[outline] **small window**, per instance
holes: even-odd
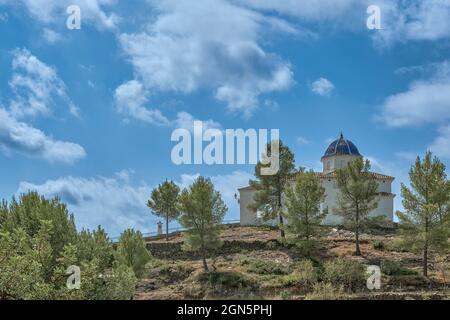
[[[326,170],[330,170],[330,161],[327,161],[326,166]]]

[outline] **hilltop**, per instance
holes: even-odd
[[[394,229],[382,232],[361,235],[361,244],[362,256],[353,256],[354,242],[352,232],[335,228],[327,228],[327,234],[319,247],[308,257],[299,249],[294,246],[285,244],[279,240],[279,231],[274,228],[262,227],[245,227],[234,225],[224,227],[220,237],[224,246],[210,257],[210,273],[203,272],[201,258],[191,253],[182,251],[183,234],[174,234],[168,243],[162,239],[147,239],[147,245],[155,260],[148,265],[145,275],[139,282],[135,299],[219,299],[242,298],[283,299],[315,299],[442,299],[450,297],[446,287],[450,274],[448,257],[440,257],[432,254],[430,261],[430,274],[428,279],[421,276],[421,256],[406,249]],[[377,265],[382,268],[381,289],[371,291],[366,288],[366,277],[351,271],[343,281],[332,286],[324,283],[333,281],[333,277],[325,273],[332,268],[339,270],[343,265],[351,268],[360,266]],[[324,284],[314,286],[315,283]]]

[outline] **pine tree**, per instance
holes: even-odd
[[[250,180],[250,184],[256,191],[254,195],[253,202],[249,205],[249,209],[262,213],[262,217],[265,221],[277,218],[279,219],[280,233],[281,237],[285,237],[283,216],[282,199],[289,182],[296,172],[295,165],[295,159],[294,155],[289,148],[279,141],[279,171],[274,175],[261,175],[261,168],[265,166],[259,161],[255,168],[255,174],[256,180]],[[271,152],[271,144],[267,144],[268,152]]]
[[[327,213],[327,210],[321,210],[320,205],[325,199],[325,189],[323,188],[319,179],[311,170],[310,172],[300,172],[297,176],[294,186],[286,189],[286,200],[288,227],[288,232],[299,238],[308,242],[311,238],[320,236],[321,224]]]
[[[117,260],[127,266],[132,268],[136,276],[136,277],[140,277],[144,271],[146,264],[151,260],[151,256],[146,247],[144,239],[142,234],[140,231],[136,231],[132,229],[127,229],[121,234],[117,248]]]
[[[336,170],[336,185],[339,191],[337,198],[337,206],[335,210],[337,214],[343,217],[344,225],[355,233],[356,255],[361,255],[359,243],[359,236],[361,229],[365,226],[368,221],[368,213],[378,207],[377,191],[378,185],[374,177],[370,172],[370,161],[358,158],[348,163],[347,167]]]
[[[434,249],[436,250],[448,248],[449,225],[450,215],[448,210],[450,199],[450,182],[447,178],[444,164],[436,157],[433,158],[431,152],[427,152],[422,162],[419,156],[409,172],[411,189],[402,183],[401,187],[402,201],[405,212],[397,212],[403,236],[412,242],[414,249],[422,250],[423,256],[423,275],[428,277],[428,259],[429,251]]]
[[[183,249],[187,251],[198,251],[202,257],[204,269],[207,271],[208,267],[206,260],[208,250],[215,249],[221,246],[219,238],[220,226],[227,209],[221,197],[220,193],[214,190],[214,186],[210,180],[203,177],[198,177],[190,187],[182,191],[180,198],[180,207],[181,215],[179,219],[180,224],[187,229],[185,235]]]
[[[169,239],[169,221],[176,219],[179,215],[178,202],[180,191],[179,187],[175,183],[171,181],[166,181],[151,192],[151,200],[148,200],[147,206],[152,210],[155,215],[165,218],[166,222],[166,241],[170,240]]]

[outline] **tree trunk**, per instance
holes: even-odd
[[[208,266],[206,260],[206,253],[204,249],[202,249],[202,258],[203,266],[205,271],[208,271]]]
[[[282,215],[282,201],[281,197],[282,197],[281,191],[278,195],[278,210],[280,226],[280,236],[283,238],[285,238],[284,223]]]
[[[356,250],[355,255],[360,256],[361,254],[359,243],[359,229],[357,226],[355,234],[356,246]]]
[[[280,214],[279,214],[280,230],[280,236],[283,238],[285,238],[284,224],[282,215]]]
[[[428,235],[429,222],[427,217],[425,220],[425,241],[423,251],[423,275],[424,277],[428,277]]]
[[[166,241],[169,241],[169,218],[167,214],[166,217]]]
[[[359,243],[359,207],[357,203],[356,205],[356,225],[355,232],[356,250],[355,255],[360,256],[361,254]]]

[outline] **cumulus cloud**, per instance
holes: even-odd
[[[448,39],[450,36],[450,0],[422,0],[400,1],[392,1],[384,0],[379,3],[381,8],[382,20],[382,29],[374,33],[373,38],[377,44],[386,47],[398,42],[415,41],[433,41],[443,39]]]
[[[27,182],[21,182],[17,194],[33,190],[47,197],[60,197],[63,202],[67,203],[70,210],[74,213],[76,223],[78,228],[86,228],[93,229],[100,225],[104,227],[112,236],[117,236],[127,228],[134,228],[147,232],[156,230],[156,225],[151,216],[146,204],[151,192],[151,187],[144,183],[136,185],[131,184],[130,179],[131,172],[127,171],[123,171],[111,177],[94,177],[88,178],[67,176],[54,180],[49,180],[41,184],[35,184]]]
[[[46,25],[51,25],[65,20],[68,16],[66,12],[68,6],[73,5],[77,5],[80,7],[82,16],[82,23],[88,23],[100,30],[112,30],[116,28],[120,18],[114,13],[108,13],[105,11],[105,7],[110,7],[116,3],[116,0],[1,0],[0,5],[5,4],[13,6],[20,6],[24,7],[32,18]]]
[[[174,122],[174,126],[177,128],[181,128],[186,129],[192,132],[193,131],[193,127],[194,121],[199,121],[201,120],[195,118],[190,114],[186,112],[179,112],[175,121]],[[219,123],[209,119],[210,120],[202,121],[203,126],[203,130],[213,129],[217,129],[222,130],[222,126]]]
[[[4,151],[16,151],[31,157],[38,157],[53,162],[59,162],[72,163],[86,156],[85,150],[78,144],[56,140],[37,129],[17,120],[9,114],[7,110],[0,108],[0,145]]]
[[[170,124],[170,121],[158,110],[152,109],[154,110],[149,109],[145,106],[148,102],[148,94],[141,83],[135,80],[131,80],[120,85],[115,91],[115,98],[117,111],[122,115],[149,123],[159,125],[166,126]]]
[[[447,60],[443,62],[435,65],[435,70],[433,76],[424,80],[419,80],[412,82],[407,90],[387,97],[381,107],[382,112],[379,118],[382,122],[391,127],[399,127],[435,123],[442,123],[450,119],[450,64]]]
[[[50,44],[54,44],[57,42],[61,41],[62,37],[61,34],[60,34],[53,30],[48,28],[44,28],[43,33],[43,38]]]
[[[68,176],[38,184],[27,182],[20,183],[17,194],[33,190],[47,197],[59,197],[68,204],[69,210],[74,213],[77,227],[93,229],[101,225],[113,236],[118,236],[125,228],[134,228],[146,232],[156,232],[156,223],[160,219],[152,216],[146,204],[153,188],[144,182],[137,183],[133,182],[133,170],[125,170],[115,174],[111,177],[92,177],[88,178]],[[239,217],[239,211],[237,201],[233,198],[238,188],[247,185],[251,175],[241,171],[236,171],[229,174],[213,176],[212,180],[217,190],[220,191],[229,209],[226,219],[235,219]],[[186,175],[181,176],[177,183],[182,187],[187,187],[198,175]]]
[[[311,88],[312,92],[318,95],[323,96],[328,96],[331,94],[335,87],[328,79],[324,78],[321,77],[315,81],[311,84]]]
[[[212,176],[211,180],[215,187],[215,189],[221,193],[222,197],[228,208],[228,212],[225,218],[230,220],[239,219],[239,213],[240,211],[238,202],[235,198],[235,194],[239,195],[238,189],[243,187],[248,186],[250,179],[254,179],[254,176],[253,176],[247,172],[238,170],[231,173],[227,174]],[[201,174],[183,174],[180,181],[177,183],[183,188],[187,187],[194,182],[194,180]]]
[[[13,58],[12,63],[13,74],[9,84],[13,92],[13,97],[10,102],[8,109],[0,106],[0,149],[7,153],[14,151],[24,154],[30,157],[43,159],[52,162],[72,163],[87,156],[85,150],[79,144],[57,140],[38,129],[24,122],[23,118],[30,116],[47,115],[52,112],[51,108],[56,102],[65,102],[69,107],[71,113],[78,116],[78,109],[67,95],[64,82],[59,78],[55,69],[47,65],[34,56],[27,49],[15,49],[12,54]]]
[[[275,11],[282,14],[298,18],[304,21],[310,21],[314,22],[321,21],[339,21],[349,16],[356,17],[357,13],[364,12],[366,10],[361,10],[368,1],[354,0],[342,0],[338,1],[332,0],[313,0],[291,1],[265,0],[234,0],[238,3],[256,9],[267,11]],[[359,19],[363,21],[364,17]]]
[[[12,52],[13,57],[12,66],[13,70],[13,74],[9,84],[16,96],[10,104],[11,114],[17,118],[22,118],[26,116],[47,115],[51,112],[50,107],[57,102],[63,102],[69,107],[69,111],[75,116],[79,116],[79,109],[71,100],[67,95],[64,82],[60,79],[55,69],[45,64],[25,49],[17,49]]]
[[[142,83],[136,80],[129,80],[116,88],[114,96],[116,105],[116,109],[118,113],[130,118],[152,124],[163,126],[188,129],[189,131],[193,131],[193,122],[199,120],[187,112],[178,112],[174,120],[170,120],[162,114],[161,110],[155,109],[148,109],[146,106],[149,100],[149,92],[142,84]],[[221,129],[221,125],[211,119],[202,121],[205,130],[211,128]]]
[[[438,137],[436,138],[430,146],[429,149],[436,155],[443,158],[450,159],[450,125],[447,125],[440,128]]]
[[[267,21],[265,16],[254,11],[233,4],[225,0],[176,1],[172,0],[150,1],[158,15],[151,19],[145,31],[138,33],[124,33],[119,36],[120,43],[141,82],[148,88],[152,90],[190,93],[200,89],[211,89],[218,100],[225,102],[230,110],[239,111],[248,117],[257,106],[260,95],[289,88],[293,81],[291,66],[275,54],[266,52],[260,45],[260,37],[269,22],[271,26],[278,25]]]

